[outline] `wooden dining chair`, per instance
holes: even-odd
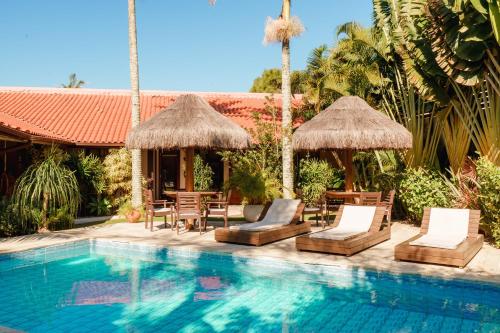
[[[220,195],[218,200],[210,200],[206,202],[205,219],[205,230],[206,228],[207,220],[209,216],[223,217],[224,221],[224,228],[228,228],[228,212],[229,204],[231,196],[231,190],[228,190],[224,195],[223,191]]]
[[[330,198],[326,195],[325,202],[326,224],[330,225],[330,214],[335,215],[338,213],[340,206],[344,204],[345,200],[337,198]]]
[[[380,205],[382,192],[363,192],[361,193],[360,194],[359,201],[358,205],[367,206],[376,206]]]
[[[171,225],[173,229],[175,210],[175,203],[167,200],[153,200],[153,194],[151,188],[143,190],[145,206],[145,228],[149,227],[148,226],[148,222],[149,218],[151,219],[150,224],[150,228],[153,232],[153,222],[155,217],[164,217],[164,225],[166,229],[167,223],[167,216],[170,216]]]
[[[391,221],[392,209],[394,201],[395,194],[396,190],[391,190],[385,194],[380,203],[381,205],[385,205],[386,207],[385,216],[388,224],[390,225]]]
[[[203,222],[201,208],[201,196],[199,192],[178,192],[177,195],[176,216],[177,214],[176,223],[176,229],[177,235],[179,232],[179,222],[183,219],[186,227],[187,227],[188,220],[195,220],[198,222],[200,235],[202,231],[202,226]]]

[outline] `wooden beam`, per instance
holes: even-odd
[[[8,153],[12,152],[26,148],[27,148],[31,146],[31,143],[26,143],[24,144],[20,144],[12,147],[0,149],[0,154]]]
[[[194,191],[194,148],[187,148],[186,151],[186,179],[185,183],[186,191],[190,192]]]
[[[353,183],[354,179],[353,160],[353,154],[352,150],[345,150],[344,154],[345,160],[344,159],[345,173],[345,190],[348,192],[352,192],[354,189]]]
[[[16,138],[12,136],[5,135],[0,133],[0,139],[1,141],[16,142],[25,142],[27,141],[19,138]]]

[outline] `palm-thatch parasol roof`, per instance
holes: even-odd
[[[130,148],[153,149],[162,148],[166,149],[175,148],[210,148],[233,149],[243,149],[249,147],[251,143],[251,137],[244,129],[217,111],[200,96],[190,94],[179,96],[174,103],[130,131],[126,141],[126,146]]]
[[[359,97],[355,96],[344,96],[335,101],[332,105],[298,128],[293,135],[293,147],[298,150],[318,150],[322,149],[343,150],[371,150],[394,149],[406,149],[412,147],[412,135],[405,127],[397,123],[381,112],[375,110]]]

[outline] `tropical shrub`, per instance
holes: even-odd
[[[253,149],[242,151],[227,151],[220,153],[224,161],[228,161],[232,168],[232,174],[228,182],[225,186],[239,190],[244,203],[249,204],[262,204],[268,202],[282,195],[281,183],[282,175],[281,144],[278,134],[280,126],[276,120],[277,116],[277,111],[271,99],[268,99],[266,105],[266,113],[274,120],[270,122],[263,122],[258,112],[254,114],[255,129],[248,130],[256,143]]]
[[[452,207],[457,208],[479,209],[477,178],[475,163],[470,159],[466,159],[462,166],[458,171],[454,172],[451,165],[447,175],[442,175],[443,179],[450,191]]]
[[[312,205],[316,204],[327,189],[332,187],[331,185],[337,186],[342,184],[342,182],[339,183],[334,170],[325,160],[320,160],[312,158],[305,158],[300,161],[298,177],[298,185],[302,192],[302,199],[306,205]]]
[[[353,161],[356,175],[355,180],[355,185],[359,190],[380,191],[388,191],[394,189],[395,178],[402,162],[398,159],[398,155],[391,151],[387,152],[383,151],[372,151],[370,152],[357,152],[353,157]]]
[[[224,186],[237,189],[240,193],[244,204],[264,204],[271,201],[275,198],[281,196],[281,183],[279,179],[269,174],[266,169],[261,169],[252,163],[255,161],[244,153],[238,154],[227,154],[223,155],[225,159],[230,159],[232,167],[232,174],[228,182],[229,183]]]
[[[16,182],[13,197],[13,201],[15,206],[24,230],[29,230],[33,228],[33,222],[37,220],[38,210],[40,213],[40,222],[39,228],[45,229],[49,229],[49,223],[53,223],[54,219],[52,215],[57,216],[58,209],[65,207],[67,215],[75,218],[79,204],[79,189],[77,180],[74,174],[68,167],[64,165],[68,158],[67,153],[55,146],[44,148],[41,158],[33,163],[19,178]]]
[[[345,174],[344,170],[335,168],[333,168],[333,176],[331,177],[327,186],[327,189],[337,190],[343,188],[344,186]]]
[[[485,158],[480,158],[477,163],[477,179],[479,190],[479,203],[482,214],[482,224],[492,236],[497,247],[500,247],[500,168]]]
[[[88,203],[88,210],[90,214],[97,216],[102,216],[109,215],[112,207],[108,199],[107,198],[103,198],[99,195],[97,196],[91,197]]]
[[[70,212],[70,208],[67,206],[63,206],[49,212],[48,221],[48,230],[61,230],[68,229],[72,228],[74,220],[74,216]]]
[[[421,222],[424,208],[429,207],[451,207],[451,196],[448,188],[439,174],[422,168],[415,169],[409,168],[402,175],[398,190],[398,194],[408,218],[411,222],[419,224]]]
[[[9,237],[24,234],[29,232],[23,229],[17,214],[14,206],[9,199],[5,198],[0,199],[0,237]],[[30,230],[31,233],[35,230]]]
[[[106,194],[112,207],[116,209],[117,208],[126,201],[130,199],[131,191],[131,175],[132,171],[131,154],[126,148],[112,149],[103,161],[104,167],[104,176],[106,184]]]
[[[212,169],[209,164],[204,162],[203,158],[198,154],[194,158],[194,187],[195,191],[206,191],[211,189],[213,185],[213,179],[214,173]]]
[[[102,197],[106,187],[105,172],[103,162],[96,156],[92,154],[86,155],[84,150],[70,152],[68,161],[65,163],[70,169],[74,171],[76,177],[79,185],[81,198],[80,215],[96,214],[95,203],[99,202],[103,203],[106,199]]]

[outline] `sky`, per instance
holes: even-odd
[[[207,0],[136,0],[140,81],[141,89],[155,90],[244,92],[249,90],[254,79],[261,74],[262,69],[281,67],[281,49],[279,45],[264,46],[262,42],[266,17],[280,15],[281,0],[218,0],[216,6],[210,6]],[[0,86],[20,86],[57,87],[68,81],[69,73],[76,73],[78,78],[84,80],[87,88],[129,89],[130,85],[129,70],[127,0],[3,0],[0,15]],[[303,35],[293,40],[291,47],[291,70],[305,68],[307,58],[312,49],[322,44],[332,45],[335,41],[335,29],[339,24],[354,20],[366,26],[371,25],[372,9],[371,0],[292,0],[292,14],[300,17],[306,29]]]

